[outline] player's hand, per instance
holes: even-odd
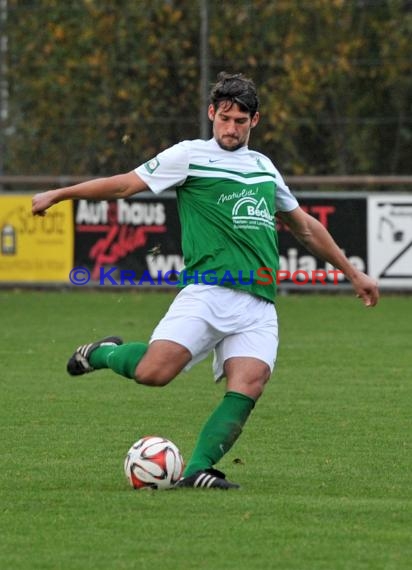
[[[35,215],[44,216],[48,208],[53,205],[54,201],[53,200],[53,191],[48,191],[40,193],[33,196],[32,201],[32,214]]]
[[[351,279],[352,285],[356,293],[357,297],[361,298],[365,306],[370,307],[375,306],[378,302],[379,298],[379,294],[378,285],[375,279],[372,278],[362,272],[359,272]]]

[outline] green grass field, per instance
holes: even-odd
[[[0,568],[6,570],[117,570],[167,568],[171,570],[250,570],[410,570],[412,562],[412,475],[411,432],[412,402],[411,297],[384,296],[376,309],[365,309],[358,300],[348,296],[280,296],[278,306],[281,325],[281,341],[277,369],[236,446],[218,466],[243,489],[230,492],[187,490],[160,492],[131,490],[123,474],[123,459],[130,445],[144,434],[161,434],[173,440],[188,457],[203,421],[223,395],[223,385],[214,385],[208,359],[163,389],[145,388],[105,370],[76,380],[65,373],[66,360],[78,344],[109,334],[120,334],[127,340],[146,340],[172,299],[167,293],[61,291],[57,292],[1,291],[0,300],[1,469],[0,474]]]

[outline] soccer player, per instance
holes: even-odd
[[[79,375],[102,369],[109,369],[140,384],[155,386],[165,386],[184,369],[188,369],[214,351],[213,371],[215,380],[226,379],[226,393],[204,425],[178,487],[232,489],[239,488],[214,467],[235,443],[273,371],[278,345],[278,330],[275,306],[275,275],[280,263],[275,224],[275,215],[289,227],[294,236],[314,254],[342,271],[366,306],[375,306],[378,300],[377,282],[353,266],[321,223],[303,211],[269,158],[247,147],[251,131],[259,122],[258,99],[254,83],[241,74],[233,75],[222,73],[211,91],[208,115],[213,127],[213,137],[209,140],[186,140],[172,146],[130,172],[88,181],[72,186],[43,192],[33,197],[33,215],[43,215],[50,206],[69,199],[113,200],[149,190],[156,194],[175,187],[182,232],[182,247],[187,278],[193,281],[181,289],[166,314],[153,331],[150,341],[124,343],[120,337],[111,337],[79,346],[69,360],[67,369],[70,375]],[[212,274],[219,282],[211,286],[203,277]]]

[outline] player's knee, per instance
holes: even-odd
[[[262,389],[264,389],[264,388],[268,382],[271,376],[271,371],[269,367],[268,367],[266,371],[263,375],[260,380],[261,381]]]
[[[135,379],[138,383],[150,386],[158,387],[162,387],[167,385],[175,376],[175,374],[171,373],[168,369],[154,365],[148,366],[139,364],[136,368],[135,375]]]
[[[241,393],[247,395],[256,401],[260,398],[271,375],[271,371],[268,365],[260,367],[252,372],[247,374],[241,373],[245,371],[236,372],[230,371],[230,367],[226,368],[228,372],[232,372],[226,377],[228,378],[227,385],[228,390],[240,392]]]
[[[259,399],[260,397],[263,393],[266,385],[270,377],[270,370],[269,373],[256,379],[255,381],[251,383],[250,388],[252,392],[253,392],[255,396],[255,400]]]

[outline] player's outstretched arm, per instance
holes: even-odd
[[[62,201],[72,199],[111,200],[130,196],[136,193],[148,190],[147,186],[139,176],[133,171],[109,177],[94,179],[72,186],[51,190],[36,194],[32,199],[32,211],[33,215],[45,215],[48,208]]]
[[[353,266],[338,246],[324,226],[316,219],[305,212],[301,208],[297,208],[289,212],[278,212],[277,216],[288,226],[292,233],[311,253],[329,263],[343,272],[352,285],[357,296],[361,298],[366,306],[375,306],[379,298],[379,293],[376,281]]]

